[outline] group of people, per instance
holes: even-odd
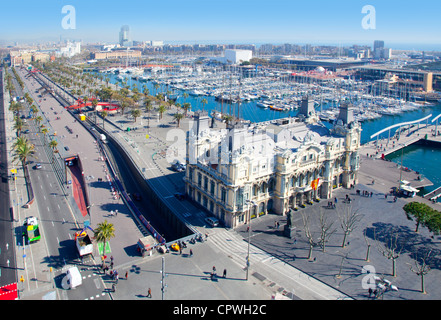
[[[373,196],[373,192],[370,192],[366,190],[362,190],[362,191],[357,189],[356,191],[357,195],[361,195],[367,197],[371,197]]]
[[[211,280],[214,280],[216,277],[216,270],[215,266],[213,266],[212,271],[210,275]],[[221,277],[226,278],[227,274],[227,270],[225,268],[223,271],[223,276]]]

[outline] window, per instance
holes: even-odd
[[[204,190],[208,190],[208,177],[206,176],[204,176]]]
[[[226,190],[223,186],[221,189],[221,202],[225,203],[226,201],[226,194],[227,196]]]
[[[198,173],[198,187],[201,187],[202,183],[202,177],[201,173]]]
[[[214,195],[215,191],[215,185],[214,181],[211,181],[210,186],[210,191],[211,195]]]

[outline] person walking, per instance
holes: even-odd
[[[227,270],[225,268],[223,271],[223,278],[226,278],[227,274]]]
[[[151,289],[152,288],[148,288],[148,293],[146,297],[148,298],[152,298]]]
[[[128,271],[126,271],[125,275],[125,279],[128,280]]]
[[[191,248],[189,253],[190,255],[191,258],[193,256],[193,252]]]

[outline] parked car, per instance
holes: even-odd
[[[208,224],[212,227],[217,227],[219,224],[219,220],[217,218],[211,217],[207,217],[206,219],[205,217],[205,222]]]
[[[39,163],[37,163],[34,168],[37,169],[41,169],[42,167],[43,166]]]

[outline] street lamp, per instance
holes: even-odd
[[[247,249],[246,268],[246,279],[248,282],[248,278],[250,263],[250,243],[251,225],[251,208],[249,208],[248,211],[248,245]],[[257,203],[251,200],[246,200],[247,205],[251,204],[257,207]]]

